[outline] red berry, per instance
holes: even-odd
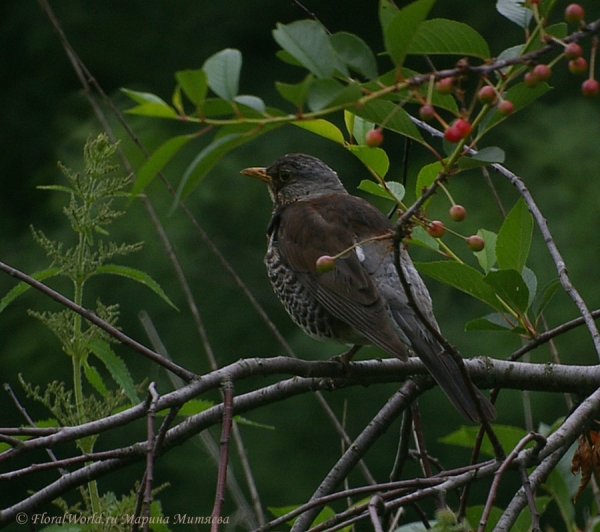
[[[463,138],[463,134],[461,132],[458,128],[454,126],[450,126],[445,130],[444,134],[444,138],[448,141],[452,143],[454,143],[458,142]]]
[[[537,77],[539,80],[544,81],[548,80],[551,76],[552,72],[551,68],[545,64],[539,64],[534,67],[533,71],[533,75]]]
[[[540,81],[540,79],[531,71],[529,71],[525,73],[523,80],[526,86],[532,88],[538,85]]]
[[[429,104],[425,104],[419,108],[419,115],[422,120],[425,121],[429,121],[433,119],[435,115],[435,110],[433,106]]]
[[[568,44],[565,48],[564,52],[567,59],[575,59],[581,56],[583,52],[582,48],[581,47],[578,43],[574,42]]]
[[[458,118],[454,123],[453,126],[459,129],[463,137],[463,138],[469,136],[472,130],[472,127],[468,120],[462,118]]]
[[[507,116],[513,113],[514,111],[514,105],[511,101],[507,100],[502,100],[498,105],[498,112],[503,115]]]
[[[496,93],[495,89],[491,86],[485,85],[478,91],[477,96],[479,101],[484,104],[493,104],[496,99]]]
[[[565,10],[565,20],[570,23],[577,23],[581,22],[584,18],[585,14],[584,8],[579,4],[574,3],[568,5]]]
[[[583,82],[581,89],[584,96],[597,96],[600,91],[600,85],[598,81],[594,79],[588,79]]]
[[[435,220],[435,221],[430,222],[426,229],[429,235],[435,238],[441,238],[445,233],[445,228],[444,224],[440,221]]]
[[[449,94],[453,92],[454,88],[454,82],[453,78],[443,78],[437,81],[435,85],[437,91],[442,94]]]
[[[467,246],[473,251],[478,252],[476,251],[481,251],[484,249],[485,245],[483,238],[478,235],[473,235],[469,237],[468,237],[466,243],[467,241]]]
[[[365,142],[368,147],[377,147],[381,145],[384,139],[381,129],[376,128],[376,129],[369,130],[365,136]]]
[[[588,69],[588,63],[586,59],[582,57],[577,58],[573,59],[568,62],[568,67],[571,73],[575,75],[582,75],[586,73]]]
[[[458,222],[464,220],[466,216],[466,210],[462,205],[456,204],[449,209],[449,215],[452,220]]]
[[[318,272],[322,273],[326,273],[332,270],[335,266],[335,260],[332,256],[324,255],[318,258],[316,262],[316,268]]]

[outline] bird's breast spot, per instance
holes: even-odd
[[[364,262],[365,259],[365,255],[363,250],[361,246],[356,246],[355,248],[356,254],[360,262]]]

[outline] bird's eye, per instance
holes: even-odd
[[[279,173],[279,179],[281,182],[285,182],[289,180],[291,177],[291,172],[288,170],[281,170]]]

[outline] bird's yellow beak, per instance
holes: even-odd
[[[266,173],[266,167],[248,167],[250,168],[243,169],[240,173],[243,175],[249,176],[254,178],[259,179],[266,183],[270,184],[272,181],[271,177]]]

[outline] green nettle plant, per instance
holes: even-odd
[[[73,364],[73,389],[52,382],[44,393],[25,383],[29,395],[49,407],[58,426],[0,430],[4,443],[0,459],[7,460],[38,448],[75,440],[85,460],[48,487],[43,496],[29,496],[0,512],[0,524],[11,522],[19,512],[30,512],[77,486],[86,485],[82,500],[88,516],[118,503],[114,495],[100,495],[94,479],[138,460],[147,464],[139,489],[125,497],[130,528],[140,524],[161,531],[172,523],[152,498],[153,471],[160,454],[222,421],[221,446],[214,509],[204,522],[215,530],[230,519],[223,514],[230,436],[235,438],[249,486],[255,486],[237,428],[238,414],[306,392],[397,380],[403,385],[354,441],[336,424],[347,449],[305,505],[269,509],[273,516],[269,522],[259,502],[245,507],[236,497],[240,528],[267,531],[292,523],[292,531],[348,529],[362,519],[378,530],[415,530],[402,513],[428,499],[437,503],[435,516],[418,509],[423,527],[444,530],[536,530],[553,502],[565,529],[576,531],[574,501],[598,469],[600,446],[591,425],[600,408],[597,369],[560,365],[557,358],[543,365],[521,361],[530,351],[577,326],[585,325],[600,358],[600,337],[592,314],[572,283],[545,218],[523,180],[504,166],[504,149],[488,144],[489,133],[551,90],[550,81],[557,71],[583,76],[581,95],[593,98],[599,91],[594,75],[600,21],[586,21],[582,5],[559,6],[555,0],[498,0],[497,12],[522,28],[525,39],[492,58],[489,44],[476,30],[461,22],[429,17],[436,0],[417,0],[400,9],[391,0],[379,0],[379,13],[384,50],[372,50],[362,38],[346,32],[332,33],[314,18],[278,25],[273,31],[281,60],[298,68],[298,80],[274,83],[287,108],[270,107],[259,96],[240,93],[242,52],[226,48],[207,59],[201,68],[175,72],[176,83],[170,103],[152,93],[122,89],[136,104],[128,114],[183,122],[196,130],[166,139],[137,170],[130,190],[128,178],[108,177],[114,147],[102,136],[86,146],[84,174],[65,173],[70,186],[44,187],[70,195],[65,213],[78,239],[69,250],[37,231],[33,234],[52,259],[52,267],[29,277],[6,266],[3,270],[23,280],[0,303],[0,310],[30,286],[45,290],[39,282],[60,274],[73,282],[72,304],[61,312],[31,312],[55,333]],[[496,331],[522,339],[522,347],[504,358],[464,361],[474,383],[491,387],[494,401],[502,388],[576,393],[585,398],[551,426],[522,428],[488,423],[449,432],[443,442],[472,450],[471,464],[433,474],[414,400],[430,386],[418,361],[372,360],[351,363],[346,369],[331,361],[307,362],[288,357],[243,360],[219,369],[216,364],[201,378],[115,330],[118,307],[97,302],[93,313],[84,309],[84,285],[94,275],[117,274],[142,282],[170,304],[160,287],[144,272],[112,263],[113,258],[136,251],[140,245],[104,243],[105,227],[122,213],[113,210],[113,200],[120,196],[138,197],[191,142],[204,141],[172,192],[174,209],[181,208],[191,217],[183,203],[221,159],[240,146],[274,130],[290,125],[310,132],[349,151],[363,163],[371,178],[360,182],[361,191],[388,200],[394,223],[394,246],[419,246],[433,253],[437,259],[416,264],[421,273],[476,298],[488,307],[487,313],[466,323],[466,331]],[[501,224],[465,236],[455,229],[469,214],[455,198],[451,187],[460,175],[478,172],[490,183],[492,199],[505,214]],[[389,482],[339,489],[379,437],[402,414],[403,420],[397,458]],[[111,347],[116,340],[126,344],[179,378],[176,391],[160,396],[149,384],[147,400],[142,404],[127,368]],[[396,134],[425,148],[432,158],[418,172],[413,190],[391,178],[387,146]],[[105,455],[93,451],[98,434],[146,418],[148,430],[137,442]],[[556,269],[554,280],[542,286],[528,261],[536,225]],[[548,331],[542,315],[560,290],[572,299],[581,317]],[[295,375],[234,397],[231,383],[257,375]],[[489,178],[490,169],[514,186],[520,198],[505,210]],[[493,505],[507,469],[518,471],[520,483],[505,508]],[[416,479],[401,476],[408,457],[415,457],[424,474]],[[485,478],[486,504],[469,505],[469,493]],[[199,395],[220,389],[224,402],[216,405],[198,400]],[[332,268],[336,258],[324,254],[315,265],[321,273]],[[95,365],[100,361],[118,386],[112,392]],[[448,212],[448,224],[428,214],[443,202]],[[584,513],[588,530],[597,523],[594,503]],[[450,510],[444,495],[458,490],[460,503]],[[578,439],[571,470],[563,459]],[[165,417],[156,435],[153,426],[157,412]],[[579,488],[573,485],[571,472],[583,474]],[[100,530],[99,524],[87,523],[78,529]],[[78,72],[87,70],[70,54]],[[412,433],[417,451],[409,453]],[[85,393],[84,378],[94,392]],[[185,291],[184,274],[177,273]]]

